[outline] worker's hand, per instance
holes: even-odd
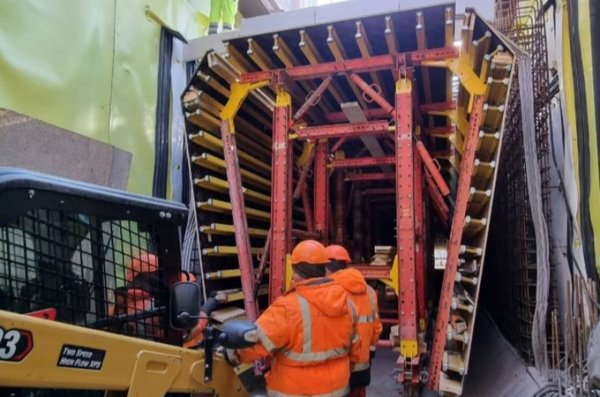
[[[240,365],[240,359],[238,354],[236,350],[232,349],[225,349],[224,354],[224,356],[227,362],[231,365],[235,367]]]
[[[196,347],[204,338],[204,331],[208,324],[208,315],[202,311],[198,314],[201,318],[198,323],[184,338],[184,347]]]

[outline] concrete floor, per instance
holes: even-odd
[[[395,377],[391,373],[396,367],[396,361],[398,357],[398,353],[394,352],[388,348],[380,348],[377,352],[376,356],[372,363],[371,379],[371,383],[367,390],[367,396],[398,396],[401,389],[400,385],[396,384]]]

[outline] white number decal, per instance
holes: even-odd
[[[11,330],[5,333],[4,334],[4,330],[0,329],[0,359],[7,360],[12,358],[15,354],[17,350],[17,345],[21,338],[20,332],[16,330]]]

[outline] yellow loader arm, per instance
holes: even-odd
[[[232,367],[222,359],[215,357],[213,364],[213,380],[209,383],[204,383],[204,355],[202,351],[183,348],[37,318],[0,310],[0,384],[9,387],[77,389],[116,391],[128,391],[127,396],[161,397],[168,392],[193,393],[212,393],[216,396],[224,397],[247,396],[246,391]]]

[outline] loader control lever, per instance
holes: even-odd
[[[199,319],[205,319],[204,315],[198,315],[202,313],[208,315],[224,300],[217,294],[211,296],[200,308],[199,304],[200,296],[200,289],[198,284],[193,282],[178,282],[171,287],[169,315],[171,326],[176,329],[189,331],[197,325]],[[213,354],[217,344],[227,349],[237,349],[250,347],[258,341],[257,327],[254,323],[243,320],[231,320],[222,324],[218,329],[209,323],[204,330],[204,349],[205,357],[204,380],[207,384],[212,380]]]

